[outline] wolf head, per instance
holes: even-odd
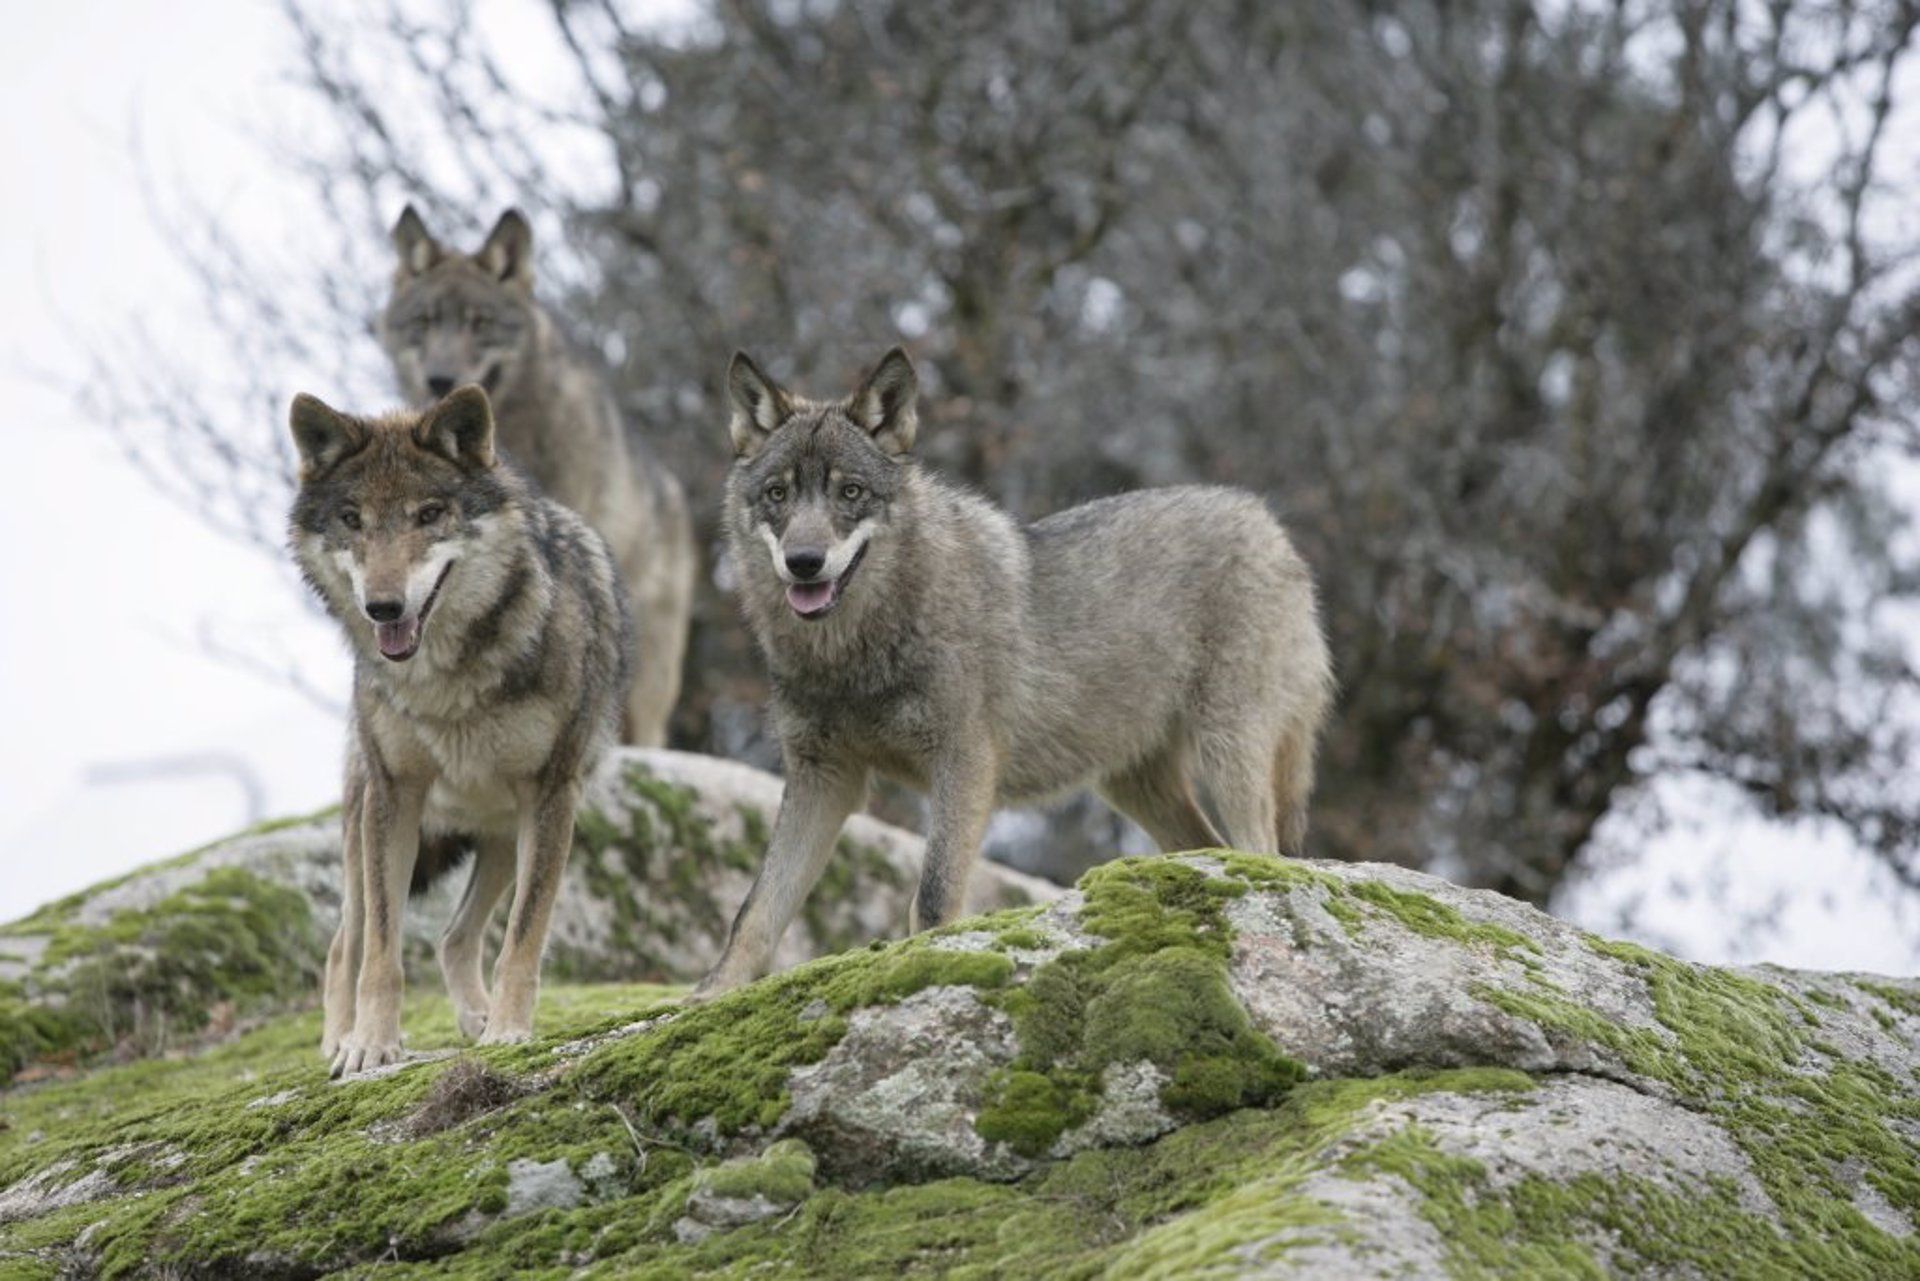
[[[793,397],[767,377],[743,352],[735,354],[726,377],[733,410],[729,429],[736,459],[729,481],[729,517],[745,543],[760,542],[791,613],[807,621],[826,619],[854,588],[856,575],[884,535],[908,474],[910,452],[917,428],[915,371],[906,354],[898,346],[887,353],[850,398],[827,404]]]
[[[510,394],[519,383],[540,324],[532,293],[532,231],[525,217],[515,209],[504,212],[480,249],[471,255],[452,251],[434,238],[412,206],[406,207],[391,233],[397,256],[391,295],[379,322],[381,340],[395,368],[402,394],[414,405],[427,404],[463,384],[477,384],[497,398]]]
[[[411,659],[420,649],[437,606],[483,591],[485,570],[463,567],[463,560],[476,560],[499,531],[499,515],[518,493],[515,478],[499,462],[493,447],[494,423],[487,395],[481,388],[466,385],[423,411],[365,420],[337,412],[309,394],[294,397],[289,420],[300,461],[299,486],[291,517],[291,543],[305,576],[356,642],[397,664]]]

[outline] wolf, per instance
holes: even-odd
[[[875,771],[928,794],[927,853],[908,928],[942,925],[955,916],[993,808],[1034,801],[1089,782],[1166,850],[1232,844],[1251,851],[1298,853],[1305,836],[1317,738],[1334,690],[1310,571],[1258,497],[1226,488],[1184,487],[1141,491],[1091,502],[1023,527],[985,501],[944,482],[915,463],[918,379],[908,356],[893,348],[845,401],[817,402],[788,393],[741,353],[727,371],[734,459],[725,490],[724,521],[746,620],[770,669],[773,719],[788,781],[762,870],[735,919],[725,952],[695,993],[703,998],[767,973],[779,937],[821,873],[843,821],[860,806]],[[1220,826],[1197,803],[1194,783],[1205,786]]]
[[[355,670],[343,806],[343,916],[327,957],[322,1050],[337,1076],[393,1063],[400,1054],[401,914],[409,887],[420,889],[471,849],[473,863],[464,894],[438,945],[439,961],[462,1032],[487,1044],[524,1040],[530,1035],[544,941],[571,844],[575,809],[584,779],[615,736],[631,673],[632,622],[619,572],[603,539],[572,511],[541,496],[495,449],[495,424],[486,391],[467,385],[422,411],[367,418],[346,415],[305,394],[293,400],[289,420],[299,459],[299,481],[290,519],[290,546],[305,579],[347,636]],[[487,922],[509,886],[515,892],[490,991],[483,978],[482,948]]]
[[[435,239],[412,206],[405,208],[391,232],[397,259],[389,298],[377,326],[403,396],[414,406],[429,404],[462,383],[480,384],[492,398],[501,450],[528,473],[546,495],[575,511],[608,541],[627,585],[637,625],[637,665],[625,718],[625,741],[651,747],[665,744],[669,717],[679,695],[697,569],[694,536],[682,487],[623,420],[597,362],[566,342],[555,319],[534,297],[531,226],[518,210],[506,210],[476,253],[460,254]]]

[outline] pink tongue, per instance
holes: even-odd
[[[786,590],[787,598],[791,607],[797,612],[803,615],[815,614],[826,608],[833,600],[833,582],[826,582],[789,585]]]
[[[408,657],[417,645],[421,622],[417,617],[399,622],[375,624],[376,642],[383,655],[390,658]]]

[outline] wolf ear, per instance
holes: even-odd
[[[359,423],[336,411],[314,396],[300,392],[292,401],[289,416],[290,427],[300,459],[300,476],[303,481],[323,473],[343,458],[358,450],[365,443],[365,430]]]
[[[476,257],[482,267],[502,281],[531,288],[533,281],[532,258],[532,229],[525,216],[518,209],[510,208],[501,215]]]
[[[896,346],[887,352],[848,402],[847,410],[850,417],[867,431],[881,448],[893,456],[911,451],[917,431],[917,376],[909,358],[902,348]]]
[[[468,384],[456,389],[423,413],[412,434],[416,445],[437,453],[462,466],[483,469],[493,467],[497,461],[494,449],[494,420],[488,395],[479,385]]]
[[[736,457],[744,459],[754,454],[791,411],[791,402],[786,392],[764,374],[744,352],[736,351],[729,365],[726,382],[733,407],[729,430]]]
[[[403,210],[390,234],[399,260],[398,270],[401,276],[417,276],[429,269],[443,257],[443,249],[432,236],[413,206],[409,204]]]

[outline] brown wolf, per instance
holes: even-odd
[[[340,414],[308,395],[295,398],[290,418],[301,466],[289,537],[303,575],[347,634],[356,663],[343,813],[345,882],[342,919],[326,964],[324,1051],[336,1076],[390,1063],[400,1055],[401,915],[406,894],[448,868],[453,852],[471,845],[474,862],[465,894],[439,945],[440,962],[462,1032],[492,1044],[530,1036],[543,945],[571,842],[575,808],[583,779],[614,737],[630,674],[631,620],[619,576],[604,541],[573,512],[539,496],[494,450],[494,424],[485,391],[465,386],[424,411],[367,419]],[[514,898],[490,993],[483,978],[482,945],[488,918],[510,886]]]
[[[380,318],[379,331],[404,397],[418,407],[467,382],[482,385],[492,398],[501,451],[533,478],[544,494],[577,512],[606,539],[624,576],[635,611],[637,645],[635,677],[626,712],[625,739],[643,745],[662,745],[680,686],[696,570],[694,539],[681,486],[622,419],[597,361],[567,344],[551,314],[534,298],[531,227],[520,212],[507,210],[477,252],[463,255],[439,243],[410,205],[392,230],[397,259],[389,301]]]
[[[929,792],[929,844],[910,926],[942,925],[956,914],[991,811],[999,804],[1039,799],[1089,782],[1168,850],[1221,844],[1221,833],[1196,801],[1193,783],[1204,786],[1228,842],[1248,850],[1298,852],[1305,836],[1317,738],[1333,686],[1309,571],[1258,497],[1237,490],[1193,487],[1149,490],[1085,504],[1022,528],[998,509],[929,475],[914,462],[917,380],[907,356],[894,348],[848,400],[820,403],[789,395],[740,354],[729,369],[734,461],[725,496],[725,521],[747,621],[771,668],[773,710],[788,780],[765,863],[701,992],[719,991],[766,973],[779,937],[820,874],[844,819],[861,805],[873,771]]]

